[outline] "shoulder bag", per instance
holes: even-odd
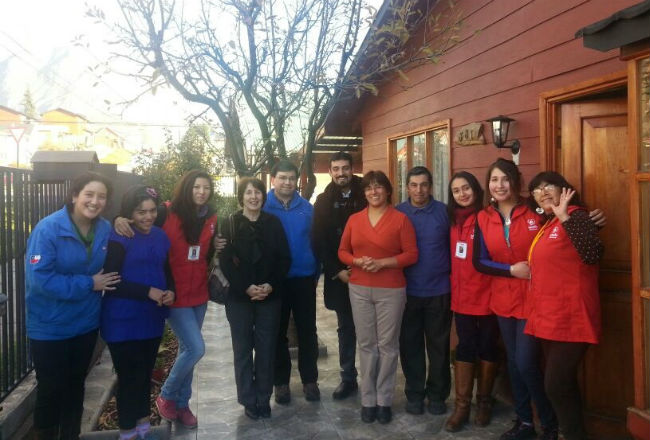
[[[225,305],[229,292],[230,284],[220,267],[218,255],[216,251],[212,257],[211,268],[208,280],[208,285],[209,299],[218,304]],[[229,217],[229,222],[230,242],[232,243],[234,236],[234,218],[232,214]]]

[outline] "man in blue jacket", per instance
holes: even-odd
[[[400,338],[400,356],[402,368],[406,379],[405,392],[407,399],[406,411],[412,414],[422,414],[424,410],[424,397],[428,399],[428,411],[433,414],[443,414],[447,411],[445,401],[449,395],[451,386],[449,345],[451,323],[450,298],[450,278],[449,223],[445,205],[431,197],[432,176],[428,169],[418,165],[407,173],[407,191],[410,198],[396,208],[406,214],[413,224],[416,234],[419,256],[417,264],[405,268],[407,301],[403,317]],[[427,373],[425,355],[425,346],[429,365]]]
[[[290,248],[291,264],[287,277],[280,287],[282,305],[276,351],[275,368],[275,401],[280,404],[289,404],[291,396],[289,387],[291,363],[288,347],[287,330],[290,317],[292,313],[296,328],[298,340],[298,366],[305,396],[308,401],[320,401],[320,393],[317,382],[318,376],[317,364],[318,348],[316,325],[316,304],[317,262],[312,249],[310,240],[313,209],[310,203],[299,195],[296,190],[297,186],[298,170],[294,164],[286,160],[281,160],[271,169],[271,184],[273,188],[269,193],[263,209],[279,218],[284,228]]]

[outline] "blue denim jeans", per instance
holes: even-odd
[[[180,308],[171,308],[168,322],[178,340],[179,346],[178,355],[166,381],[163,386],[161,392],[162,397],[169,400],[175,401],[178,408],[187,408],[189,404],[194,367],[205,354],[205,346],[201,331],[208,303],[196,306]]]
[[[538,339],[523,332],[527,320],[508,317],[497,316],[498,321],[507,354],[509,372],[513,395],[515,402],[515,410],[519,419],[526,423],[533,423],[533,413],[531,405],[531,397],[535,404],[541,424],[546,428],[557,428],[558,424],[556,417],[550,402],[544,390],[544,381],[540,366],[540,353],[541,347]]]

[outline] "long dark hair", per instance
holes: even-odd
[[[203,224],[207,215],[211,210],[208,204],[214,195],[214,184],[211,176],[203,170],[191,170],[184,175],[176,185],[171,203],[171,210],[179,217],[184,235],[187,242],[193,244],[197,241]],[[210,194],[206,203],[206,215],[199,217],[197,214],[197,205],[194,203],[192,195],[195,182],[199,178],[204,178],[208,180],[210,187]],[[196,234],[197,228],[197,223],[201,223],[199,230],[199,234]]]
[[[465,179],[471,188],[474,194],[474,200],[470,207],[473,211],[477,212],[482,209],[483,205],[484,192],[477,178],[472,174],[466,171],[461,171],[454,174],[451,178],[448,185],[448,194],[449,200],[447,206],[447,210],[450,221],[452,225],[455,224],[455,210],[463,207],[457,203],[452,193],[452,185],[453,181],[460,178]]]
[[[486,176],[485,191],[485,206],[489,205],[491,202],[491,195],[489,191],[489,184],[492,173],[494,169],[498,169],[504,173],[509,179],[511,193],[514,197],[516,202],[519,202],[522,185],[522,181],[521,174],[517,166],[513,161],[501,158],[499,158],[489,166]]]
[[[534,198],[533,194],[533,190],[539,186],[544,182],[548,184],[553,184],[561,190],[561,188],[567,188],[575,191],[575,188],[560,174],[554,171],[545,171],[537,174],[529,183],[528,188],[530,195],[527,201],[528,206],[534,211],[539,207]],[[576,191],[570,202],[571,205],[585,207],[585,205],[581,199],[579,193]]]

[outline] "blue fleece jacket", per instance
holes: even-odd
[[[313,212],[313,206],[296,192],[286,208],[276,196],[273,189],[268,194],[263,210],[278,217],[283,225],[289,245],[291,257],[291,266],[286,278],[291,278],[311,276],[315,276],[317,272],[317,261],[314,255],[311,244],[311,228]]]
[[[78,236],[66,207],[42,219],[33,230],[27,243],[25,270],[26,304],[27,313],[26,324],[28,337],[37,340],[59,340],[71,338],[98,329],[99,323],[101,292],[94,292],[92,276],[102,269],[106,255],[108,238],[111,228],[109,222],[101,218],[96,220],[95,225],[94,238],[89,256],[84,244]]]
[[[395,207],[408,216],[414,226],[419,254],[417,263],[404,269],[407,284],[407,295],[422,297],[431,297],[450,293],[450,255],[449,232],[450,226],[445,204],[431,198],[430,202],[420,209],[412,205],[409,199]]]

